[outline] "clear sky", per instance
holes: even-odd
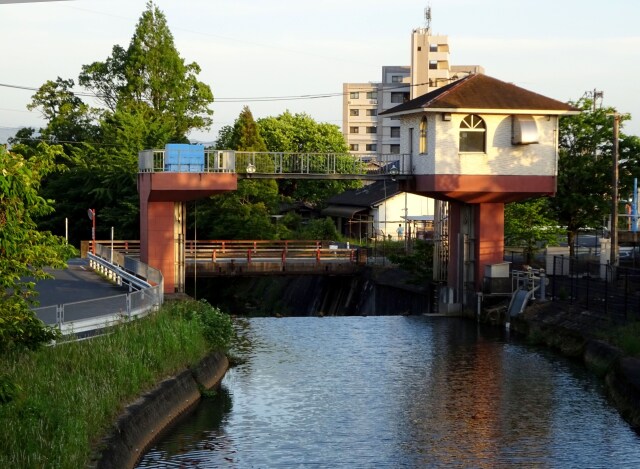
[[[315,120],[341,125],[342,83],[380,81],[382,65],[408,65],[410,61],[410,36],[413,28],[424,26],[424,10],[428,3],[432,7],[432,32],[449,36],[451,64],[481,64],[488,75],[562,101],[576,100],[588,91],[603,91],[605,104],[633,116],[622,132],[640,136],[640,2],[636,0],[481,0],[323,0],[317,3],[306,0],[159,0],[155,2],[166,15],[179,53],[188,62],[197,62],[202,69],[199,79],[210,85],[215,97],[212,131],[194,133],[190,137],[203,141],[213,141],[222,125],[232,124],[246,103],[256,118],[277,115],[287,110],[310,114]],[[0,4],[0,84],[37,88],[50,78],[77,78],[82,65],[105,60],[115,44],[127,47],[147,0],[77,0],[37,3]],[[0,86],[0,136],[24,126],[43,126],[39,111],[26,111],[33,91]],[[258,101],[254,98],[271,98],[331,94],[325,98]]]

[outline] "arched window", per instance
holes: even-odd
[[[486,130],[486,126],[482,118],[476,115],[467,115],[460,124],[460,129],[459,152],[485,152]]]
[[[419,145],[419,153],[423,154],[427,153],[428,149],[427,144],[427,120],[426,116],[423,116],[420,124]]]

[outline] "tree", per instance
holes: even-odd
[[[581,98],[574,106],[583,111],[579,115],[563,117],[560,121],[558,175],[558,187],[556,197],[552,199],[551,204],[560,225],[566,226],[571,254],[573,256],[574,240],[579,230],[586,227],[597,227],[602,225],[603,221],[611,212],[612,153],[613,142],[612,121],[610,115],[616,111],[612,108],[604,108],[594,109],[591,99]],[[626,115],[623,120],[630,118]]]
[[[337,126],[326,123],[318,123],[306,114],[292,114],[287,111],[276,117],[269,117],[257,120],[260,134],[264,139],[268,150],[274,152],[309,153],[331,153],[347,157],[348,147],[340,130]],[[321,205],[330,197],[349,189],[360,187],[360,181],[325,180],[321,181],[304,181],[289,179],[280,182],[280,193],[294,200],[311,202],[316,205]]]
[[[73,90],[74,81],[61,79],[46,82],[33,97],[29,109],[40,109],[47,121],[47,126],[40,130],[41,138],[54,142],[75,142],[74,146],[65,143],[66,158],[63,162],[69,171],[48,176],[43,182],[43,195],[56,200],[57,206],[63,208],[55,215],[39,219],[40,227],[59,231],[64,226],[61,219],[84,220],[87,208],[96,208],[103,223],[98,223],[98,237],[108,235],[109,226],[119,227],[119,237],[136,239],[139,235],[138,200],[136,181],[138,152],[143,149],[162,147],[168,142],[186,142],[190,130],[207,128],[211,123],[213,95],[209,86],[197,80],[200,68],[196,63],[185,63],[177,51],[164,14],[150,1],[140,19],[127,49],[117,45],[113,47],[111,56],[104,61],[83,65],[78,82],[97,97],[101,105],[100,109],[89,108]],[[71,226],[71,240],[81,239],[85,224]],[[25,146],[20,151],[30,150]]]
[[[254,180],[244,179],[239,181],[237,190],[233,192],[217,195],[198,204],[198,226],[199,236],[215,239],[273,239],[278,235],[277,228],[272,221],[271,215],[277,208],[279,200],[278,187],[275,181],[271,179],[258,179]],[[266,145],[259,132],[255,121],[249,108],[245,106],[232,127],[227,127],[222,137],[225,141],[223,148],[241,151],[262,152],[266,151]]]
[[[43,267],[61,268],[65,266],[65,260],[74,254],[74,249],[65,243],[64,239],[37,230],[33,217],[51,213],[52,209],[50,203],[38,194],[41,179],[55,169],[55,158],[62,152],[62,148],[58,146],[51,147],[43,143],[38,146],[38,152],[28,159],[0,148],[0,224],[0,352],[22,347],[33,348],[56,337],[54,331],[45,327],[29,308],[35,304],[35,281],[49,277]]]
[[[209,86],[196,79],[201,70],[197,62],[186,64],[177,51],[165,16],[153,2],[149,2],[137,25],[135,32],[127,50],[115,45],[111,56],[104,62],[95,62],[82,68],[80,83],[101,98],[103,104],[109,111],[109,118],[106,122],[115,127],[126,126],[128,117],[133,116],[136,124],[147,123],[142,143],[146,149],[168,142],[184,142],[189,132],[194,129],[207,129],[211,124],[212,111],[208,107],[213,101],[213,95]]]
[[[50,80],[43,84],[33,96],[31,103],[26,107],[30,110],[39,109],[47,122],[47,126],[40,131],[40,138],[55,143],[71,144],[77,142],[93,141],[97,137],[99,129],[96,123],[96,119],[99,115],[99,111],[92,109],[86,104],[73,92],[74,80],[65,80],[59,77],[55,82]]]
[[[556,245],[559,237],[562,233],[562,229],[557,226],[557,222],[549,216],[549,198],[538,198],[532,200],[507,204],[505,208],[505,224],[504,233],[505,243],[509,246],[520,247],[524,248],[525,263],[531,264],[534,255],[541,246]]]

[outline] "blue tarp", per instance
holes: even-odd
[[[205,160],[204,155],[204,145],[198,144],[167,144],[165,147],[165,171],[174,172],[203,172]]]

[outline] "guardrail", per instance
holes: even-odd
[[[343,273],[352,272],[361,260],[358,255],[359,250],[350,248],[341,248],[328,242],[296,240],[278,241],[265,240],[247,241],[227,241],[208,240],[204,241],[187,241],[185,248],[185,257],[188,262],[186,266],[187,273],[193,272],[197,275],[209,276],[266,273]]]
[[[127,321],[145,316],[158,309],[164,300],[164,282],[161,272],[134,259],[113,251],[107,246],[96,243],[96,255],[88,253],[91,266],[104,275],[119,284],[129,285],[129,293],[106,297],[33,309],[35,313],[45,324],[57,327],[64,336],[76,335],[81,337]]]
[[[307,178],[334,178],[359,176],[373,178],[410,175],[413,171],[410,154],[379,154],[359,155],[347,153],[314,153],[302,152],[298,153],[276,152],[247,152],[228,150],[204,150],[204,154],[195,159],[190,151],[183,154],[178,150],[172,150],[169,157],[164,149],[152,149],[139,152],[139,172],[144,173],[167,172],[196,172],[235,173],[243,177],[292,177],[296,175]]]

